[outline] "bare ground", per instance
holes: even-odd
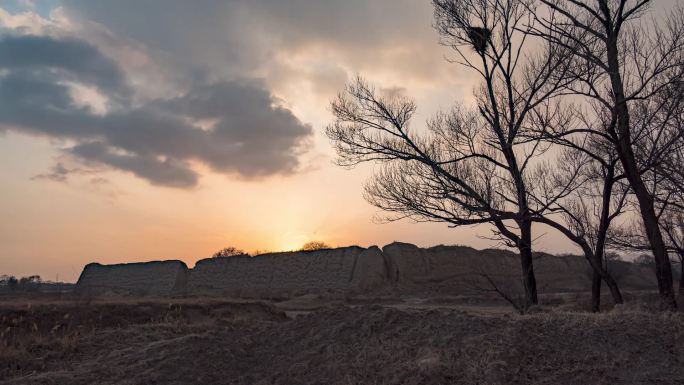
[[[28,306],[17,304],[0,304],[0,382],[12,384],[357,384],[684,384],[684,313],[653,313],[643,310],[615,310],[597,315],[556,307],[521,316],[496,306],[470,305],[415,300],[403,301],[364,301],[327,303],[310,299],[277,304],[188,299],[175,301],[81,303],[70,301],[38,303]]]

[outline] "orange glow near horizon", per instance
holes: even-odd
[[[476,77],[444,59],[450,51],[439,44],[432,26],[433,11],[429,2],[408,2],[395,8],[397,19],[388,25],[365,22],[360,27],[373,29],[360,33],[334,17],[324,28],[307,17],[296,23],[284,18],[274,32],[248,18],[261,16],[273,22],[283,11],[262,16],[259,6],[250,12],[227,12],[231,6],[248,7],[254,2],[226,2],[213,20],[184,20],[182,34],[165,23],[178,17],[156,19],[164,36],[145,36],[153,22],[141,24],[138,37],[107,23],[110,12],[98,20],[89,20],[90,13],[69,12],[68,5],[53,9],[0,9],[0,29],[7,28],[18,36],[29,33],[56,40],[63,36],[82,42],[103,55],[92,63],[108,63],[121,70],[123,88],[131,86],[130,104],[150,102],[154,109],[172,97],[184,94],[194,82],[225,82],[236,79],[250,79],[265,96],[239,109],[247,109],[272,96],[272,104],[254,113],[258,118],[275,112],[287,115],[307,134],[298,146],[277,147],[272,154],[294,154],[299,167],[279,169],[261,178],[259,173],[237,174],[235,164],[212,163],[203,150],[220,158],[233,141],[216,150],[210,138],[199,137],[200,149],[186,150],[185,136],[160,150],[155,147],[165,140],[166,126],[157,128],[147,146],[155,148],[142,160],[166,161],[174,156],[198,181],[174,187],[161,187],[153,172],[114,165],[74,156],[68,149],[75,144],[102,140],[99,134],[84,138],[63,133],[64,127],[42,127],[43,131],[0,121],[0,174],[3,178],[0,194],[0,274],[25,275],[39,274],[46,279],[76,280],[84,265],[91,262],[111,263],[179,259],[190,265],[224,247],[233,246],[247,252],[296,250],[309,241],[322,241],[334,247],[356,245],[366,247],[400,241],[425,246],[441,244],[464,244],[479,248],[500,246],[479,236],[489,234],[487,227],[453,229],[443,224],[416,224],[406,220],[385,225],[372,222],[377,210],[362,199],[363,183],[373,172],[372,164],[348,170],[333,165],[335,155],[323,131],[331,119],[328,102],[358,73],[382,88],[391,88],[415,98],[418,109],[413,127],[420,131],[428,117],[459,102],[470,103]],[[112,68],[106,67],[107,81],[86,85],[96,72],[73,83],[71,104],[94,113],[85,120],[108,115],[110,102],[109,89]],[[252,137],[258,150],[281,139],[282,120],[260,137],[262,119],[244,119],[224,133],[239,146]],[[571,249],[571,244],[549,230],[541,230],[536,250],[556,252]],[[137,127],[121,126],[124,139],[109,146],[116,156],[134,153],[117,147],[122,142],[138,145],[144,138]],[[359,21],[382,8],[358,3],[350,7],[339,1],[340,11],[358,13]],[[246,166],[260,163],[261,159],[244,153],[228,160]],[[57,163],[72,171],[62,179],[50,177],[49,172]],[[203,135],[220,120],[194,119]],[[82,2],[81,7],[105,7],[117,8],[114,2]],[[123,8],[121,18],[139,23],[139,16]],[[156,46],[157,39],[174,38],[179,41],[164,41],[170,53]],[[303,12],[321,10],[301,4],[287,4]],[[221,105],[215,115],[231,109]],[[244,93],[230,100],[239,104]],[[7,70],[0,66],[0,80]],[[233,43],[234,52],[223,48]],[[255,36],[254,42],[239,40]],[[395,22],[406,27],[398,31]],[[232,123],[231,115],[222,121]],[[159,12],[174,12],[166,7]]]
[[[424,246],[443,244],[465,244],[480,248],[496,246],[476,234],[488,235],[487,229],[467,227],[452,229],[443,224],[415,224],[405,221],[387,224],[375,224],[371,218],[376,211],[363,200],[361,187],[370,170],[362,168],[351,172],[328,164],[310,172],[260,181],[234,181],[222,175],[206,172],[199,187],[191,190],[150,187],[148,183],[126,174],[107,172],[109,185],[95,190],[86,176],[73,179],[70,183],[41,183],[30,180],[31,173],[50,162],[49,143],[36,142],[24,136],[7,135],[0,142],[6,151],[0,151],[0,171],[11,179],[4,186],[0,215],[7,220],[0,221],[0,273],[20,276],[38,274],[48,279],[76,280],[83,266],[89,262],[112,263],[173,259],[181,259],[192,268],[197,260],[209,257],[223,247],[233,246],[247,252],[296,250],[310,240],[322,241],[334,247],[384,245],[398,240]],[[552,234],[546,232],[537,249],[547,251],[566,251],[570,246]],[[15,163],[22,150],[42,154],[23,164]]]

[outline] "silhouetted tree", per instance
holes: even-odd
[[[563,72],[567,65],[567,52],[563,47],[555,48],[530,35],[531,0],[434,0],[436,27],[444,44],[454,49],[458,56],[458,63],[479,75],[483,85],[476,91],[477,106],[474,110],[460,105],[434,117],[427,125],[427,133],[420,134],[409,126],[417,106],[411,99],[398,95],[384,95],[359,78],[331,104],[335,120],[326,131],[338,153],[338,164],[352,166],[364,162],[378,162],[383,165],[365,187],[365,197],[372,204],[391,214],[385,219],[394,220],[408,217],[418,221],[445,222],[455,226],[489,223],[494,224],[496,236],[519,250],[526,304],[536,304],[538,300],[532,257],[532,218],[542,213],[549,205],[531,200],[529,195],[530,171],[535,161],[549,148],[527,133],[533,131],[531,127],[546,123],[534,117],[532,112],[543,104],[562,87]],[[525,51],[525,46],[542,47],[537,51]],[[472,51],[462,47],[473,47],[477,56],[472,57]]]
[[[575,133],[602,137],[612,145],[620,161],[625,178],[632,189],[655,260],[659,291],[666,308],[676,308],[670,262],[655,208],[655,198],[647,186],[644,171],[662,162],[662,156],[682,138],[681,127],[671,124],[678,115],[682,99],[681,85],[683,65],[684,29],[683,14],[680,8],[673,9],[662,23],[646,23],[640,20],[651,0],[540,0],[548,9],[537,13],[535,28],[542,25],[535,32],[553,44],[571,49],[573,56],[573,71],[567,71],[573,81],[566,86],[567,93],[583,98],[601,113],[611,124],[600,127],[579,128]]]
[[[684,290],[681,281],[684,274],[684,230],[684,162],[684,143],[669,146],[669,151],[663,154],[650,155],[653,151],[642,151],[650,156],[642,156],[642,174],[647,182],[647,186],[651,195],[654,199],[659,227],[664,237],[665,246],[672,261],[677,261],[680,269],[680,283],[679,287],[680,297]],[[645,251],[652,249],[641,217],[637,217],[631,222],[616,229],[610,241],[618,247],[629,250]],[[684,127],[682,120],[682,111],[674,111],[677,115],[670,109],[668,113],[673,114],[674,118],[666,120],[667,124],[676,126],[676,128]],[[648,141],[642,147],[649,147]],[[644,253],[639,257],[644,258]]]
[[[592,311],[598,311],[600,306],[601,282],[605,281],[611,292],[614,302],[618,304],[624,302],[616,281],[610,274],[605,263],[605,251],[612,222],[626,210],[628,190],[621,182],[624,178],[616,151],[610,142],[599,136],[584,135],[586,129],[599,129],[615,123],[604,115],[599,113],[591,105],[584,108],[571,103],[562,103],[556,100],[554,108],[538,118],[550,122],[540,127],[545,131],[534,133],[550,143],[558,146],[559,154],[553,168],[546,168],[547,174],[540,173],[535,179],[539,181],[532,195],[550,203],[551,211],[560,215],[540,215],[535,220],[555,228],[582,249],[585,257],[593,270],[592,287]],[[545,196],[556,196],[557,200],[547,200]]]
[[[663,230],[666,235],[667,241],[668,244],[678,260],[680,269],[679,280],[679,294],[682,299],[684,295],[684,283],[683,285],[684,277],[684,214],[679,213],[666,217],[662,222],[661,220]]]
[[[548,176],[549,180],[561,179],[556,185],[565,187],[564,178],[576,178],[580,175],[577,185],[566,194],[552,204],[553,212],[561,214],[557,217],[551,216],[539,216],[537,220],[558,230],[581,248],[593,271],[592,282],[592,311],[597,312],[600,307],[601,282],[605,281],[611,292],[614,303],[619,304],[624,302],[617,283],[607,268],[605,252],[611,223],[625,210],[627,189],[618,184],[617,157],[608,155],[594,146],[592,153],[586,153],[568,143],[567,150],[558,162],[555,176]]]
[[[680,211],[671,207],[670,210],[660,211],[659,224],[664,235],[666,247],[672,259],[677,261],[680,269],[679,280],[680,278],[679,289],[680,298],[684,293],[684,286],[682,282],[684,275],[684,214]],[[617,247],[628,250],[637,251],[651,250],[641,221],[634,221],[631,223],[621,227],[614,232],[611,242]],[[653,258],[651,254],[641,254],[634,259],[635,263],[654,267]]]

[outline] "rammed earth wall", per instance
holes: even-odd
[[[407,243],[392,243],[381,250],[374,246],[369,248],[351,247],[303,252],[270,253],[251,257],[246,255],[222,258],[201,259],[192,270],[180,261],[169,261],[112,265],[90,264],[86,266],[76,286],[77,291],[92,293],[109,292],[143,295],[216,295],[247,298],[288,298],[305,294],[331,296],[364,293],[377,289],[398,294],[460,295],[492,289],[488,278],[513,290],[520,284],[520,265],[517,255],[509,251],[492,249],[480,250],[462,246],[441,246],[422,248]],[[582,257],[561,257],[540,253],[534,260],[539,292],[589,291],[591,271],[587,262]],[[648,268],[625,262],[615,262],[610,265],[617,282],[625,289],[654,289],[654,281]]]
[[[96,294],[109,292],[140,295],[162,295],[185,294],[188,275],[188,268],[184,262],[176,260],[169,261],[158,261],[152,262],[104,265],[97,263],[93,263],[86,265],[76,285],[76,291]]]
[[[386,271],[382,253],[376,246],[366,249],[358,247],[343,248],[302,252],[291,252],[266,254],[253,257],[245,256],[205,259],[198,262],[190,274],[187,289],[190,294],[208,294],[217,293],[234,296],[247,297],[284,298],[308,293],[325,294],[345,294],[365,291],[383,285],[386,281]]]

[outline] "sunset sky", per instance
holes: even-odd
[[[466,244],[481,248],[493,245],[486,227],[453,229],[441,224],[377,223],[372,220],[377,211],[362,199],[363,184],[373,170],[371,166],[345,170],[333,165],[334,154],[323,131],[330,120],[329,101],[357,73],[383,88],[394,89],[416,98],[419,108],[417,124],[457,101],[469,101],[476,82],[474,74],[447,62],[450,52],[438,44],[430,1],[406,0],[246,0],[242,1],[130,0],[102,1],[82,0],[0,0],[0,274],[40,274],[46,279],[75,280],[86,262],[112,263],[178,258],[191,265],[222,247],[232,245],[247,251],[293,249],[312,239],[335,245],[382,245],[397,240],[428,246],[438,244]],[[572,249],[566,239],[539,228],[536,250],[563,252]]]

